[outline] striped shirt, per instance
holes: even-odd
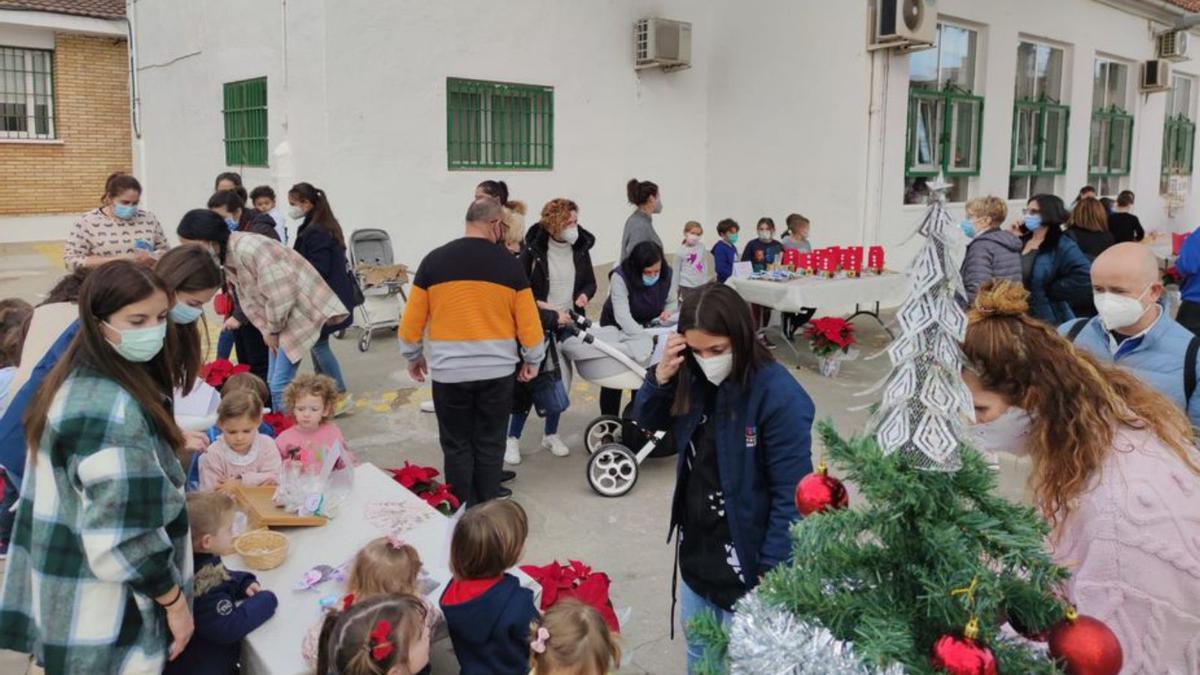
[[[464,237],[437,248],[425,257],[418,268],[399,329],[401,352],[411,362],[420,358],[427,347],[427,359],[432,380],[444,383],[479,381],[512,375],[521,361],[538,365],[544,356],[543,330],[528,280],[515,258],[502,248],[484,239]]]

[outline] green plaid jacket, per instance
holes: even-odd
[[[185,473],[171,448],[153,432],[151,424],[133,398],[117,384],[82,366],[69,376],[53,400],[34,466],[24,475],[0,606],[0,647],[33,654],[42,660],[47,673],[160,673],[165,663],[169,639],[164,611],[152,600],[177,584],[188,591],[192,571],[190,541],[184,494]]]

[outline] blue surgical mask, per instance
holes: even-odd
[[[1028,231],[1032,232],[1041,227],[1042,223],[1040,214],[1036,213],[1026,214],[1024,218],[1023,224]]]
[[[154,326],[142,328],[119,330],[105,322],[108,327],[120,335],[120,344],[109,343],[120,356],[131,362],[143,363],[151,360],[162,350],[167,328],[166,321]]]
[[[652,287],[658,282],[660,278],[660,274],[649,275],[643,274],[642,277],[643,284],[647,287]]]
[[[971,219],[965,218],[959,224],[962,231],[967,238],[974,238],[976,235],[976,231],[973,223]]]
[[[127,220],[133,218],[137,212],[137,206],[135,205],[113,204],[112,208],[114,216],[120,219]]]
[[[231,217],[227,217],[224,221],[227,226],[231,232],[237,230],[239,224],[237,220]]]
[[[175,305],[169,312],[169,316],[171,320],[178,324],[191,324],[198,320],[203,313],[203,309],[199,308],[180,302]]]

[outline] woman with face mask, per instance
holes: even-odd
[[[814,405],[806,392],[757,340],[749,307],[734,290],[724,285],[709,284],[683,303],[678,332],[670,336],[662,358],[636,396],[634,418],[646,429],[670,429],[679,452],[676,485],[672,504],[671,529],[678,537],[677,561],[683,584],[680,595],[680,623],[684,625],[700,611],[712,610],[724,624],[732,618],[734,602],[756,586],[762,575],[789,558],[791,545],[788,529],[799,517],[793,500],[797,482],[812,470],[810,450]],[[703,653],[703,644],[690,639],[687,645],[689,673]]]
[[[1030,294],[1029,313],[1036,318],[1056,326],[1075,318],[1070,303],[1089,300],[1091,295],[1090,263],[1076,243],[1063,235],[1063,225],[1070,219],[1061,199],[1053,195],[1037,195],[1028,202],[1021,225],[1023,246],[1021,261],[1023,282]]]
[[[970,239],[962,263],[961,274],[969,302],[973,301],[978,290],[986,281],[998,278],[1021,282],[1021,252],[1023,244],[1017,236],[1001,227],[1007,216],[1007,207],[1004,201],[994,195],[968,200],[965,210],[966,217],[960,226]]]
[[[100,207],[86,213],[75,223],[67,238],[64,249],[64,261],[68,270],[99,265],[111,260],[128,259],[150,266],[170,247],[159,222],[153,213],[138,208],[142,192],[141,184],[132,176],[118,172],[108,176]]]
[[[1063,592],[1080,613],[1102,619],[1116,634],[1125,654],[1123,672],[1194,672],[1194,637],[1200,632],[1200,561],[1194,537],[1200,530],[1200,456],[1195,447],[1191,424],[1171,401],[1122,368],[1102,364],[1085,351],[1075,349],[1050,326],[1026,316],[1026,291],[1011,282],[992,282],[979,292],[963,346],[969,370],[963,375],[975,398],[977,446],[983,451],[1027,453],[1032,461],[1031,487],[1036,507],[1053,528],[1048,541],[1054,560],[1073,572]]]
[[[653,227],[652,215],[661,213],[663,206],[659,187],[655,182],[632,179],[627,183],[627,200],[636,208],[628,218],[623,229],[619,262],[623,262],[631,255],[634,248],[642,242],[650,242],[655,244],[661,249],[663,245],[661,239]]]
[[[192,569],[184,489],[185,475],[177,455],[185,443],[163,395],[177,383],[178,336],[169,317],[176,299],[154,272],[131,261],[113,261],[93,270],[81,289],[78,333],[39,390],[24,416],[33,479],[23,482],[0,606],[0,647],[33,654],[49,673],[157,672],[186,646],[194,629],[187,596]]]
[[[611,271],[609,276],[610,294],[601,311],[600,326],[618,326],[625,335],[636,336],[644,334],[646,328],[657,322],[667,321],[677,310],[677,286],[673,285],[671,267],[666,264],[661,247],[649,241],[644,241],[635,246],[627,259]],[[620,415],[623,390],[602,388],[600,396],[600,410],[603,415]]]

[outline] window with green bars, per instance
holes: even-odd
[[[447,164],[449,169],[553,169],[553,130],[554,118],[553,87],[447,78]]]
[[[1089,153],[1089,176],[1129,176],[1132,139],[1133,116],[1115,105],[1108,108],[1094,111],[1092,117]]]
[[[1190,77],[1174,74],[1172,78],[1172,87],[1168,90],[1167,95],[1162,156],[1162,172],[1164,176],[1177,175],[1192,175],[1194,147],[1196,140],[1196,131],[1193,89],[1194,80]]]
[[[224,141],[226,166],[249,166],[266,167],[268,163],[267,98],[267,79],[265,77],[226,83],[223,86]]]
[[[977,176],[980,170],[983,98],[948,86],[942,91],[912,89],[909,96],[909,122],[908,157],[905,175],[911,177],[931,177],[943,173],[948,176]]]
[[[51,140],[55,138],[55,111],[52,51],[0,46],[0,138],[33,139]]]

